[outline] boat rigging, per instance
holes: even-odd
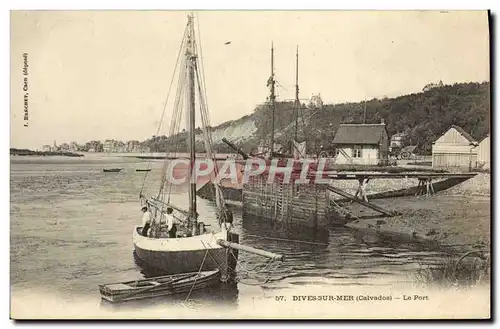
[[[216,165],[216,157],[213,151],[209,112],[206,100],[206,91],[201,44],[196,41],[199,34],[199,27],[195,30],[194,15],[189,15],[188,20],[181,43],[173,79],[174,80],[177,71],[177,86],[169,132],[177,148],[176,154],[182,137],[186,137],[180,130],[182,114],[186,115],[187,137],[186,142],[189,149],[189,155],[187,172],[188,186],[188,209],[171,201],[171,194],[174,183],[166,174],[171,158],[165,156],[159,190],[157,196],[147,196],[144,192],[145,182],[149,172],[146,172],[140,195],[141,206],[146,205],[152,216],[150,230],[144,236],[142,224],[135,226],[133,232],[133,242],[137,257],[148,265],[167,274],[184,273],[219,269],[221,273],[221,281],[229,281],[237,262],[237,249],[255,253],[256,248],[246,248],[238,244],[240,236],[232,231],[232,213],[227,207],[220,187],[216,179],[218,175],[218,167],[214,164],[214,169],[210,174],[210,179],[214,184],[216,196],[217,217],[218,227],[212,228],[210,218],[201,218],[197,211],[196,190],[197,186],[195,169],[196,153],[196,110],[199,109],[202,126],[202,136],[206,158]],[[168,234],[165,216],[172,214],[179,223],[180,227],[173,238]],[[259,253],[266,258],[271,253]],[[283,258],[272,256],[278,260]]]

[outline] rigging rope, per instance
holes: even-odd
[[[196,19],[198,27],[198,36],[200,52],[200,66],[202,77],[202,81],[203,83],[202,88],[204,91],[204,96],[207,103],[208,103],[208,99],[206,89],[206,82],[205,78],[204,69],[203,55],[201,41],[201,30],[199,26],[199,22],[198,15],[196,12],[196,15],[197,19]],[[208,105],[207,107],[207,112],[208,110]]]
[[[216,181],[216,177],[218,177],[219,170],[218,169],[216,159],[212,149],[213,142],[211,136],[209,129],[210,124],[209,122],[208,113],[205,102],[201,96],[200,101],[201,113],[204,136],[205,147],[209,157],[214,165],[213,170],[210,175],[214,184],[216,191],[216,201],[219,211],[221,211],[221,208],[224,208],[224,199],[222,193],[218,184]],[[198,85],[200,92],[200,96],[202,92],[201,87],[202,89],[200,82]],[[199,76],[198,71],[196,76],[198,83],[199,81]]]
[[[175,77],[176,74],[179,61],[180,55],[182,52],[183,47],[184,43],[187,33],[187,29],[186,29],[182,38],[180,47],[178,52],[175,66],[171,81],[164,104],[162,113],[156,134],[157,137],[160,131],[163,120],[166,110],[167,105],[171,90]],[[140,192],[140,195],[142,195],[147,177],[150,171],[146,171],[142,184]],[[148,168],[149,170],[152,162],[152,160],[151,159],[148,164]],[[151,150],[151,154],[153,153]]]
[[[214,184],[216,196],[216,203],[219,214],[219,219],[226,212],[226,208],[223,194],[216,179],[219,175],[219,171],[213,149],[213,142],[211,133],[210,114],[208,107],[208,101],[204,68],[203,53],[201,41],[201,30],[199,26],[199,21],[197,18],[198,32],[198,36],[199,56],[195,57],[199,59],[199,68],[201,72],[201,79],[197,66],[196,73],[196,79],[198,84],[200,103],[200,109],[202,121],[204,136],[205,147],[209,157],[212,161],[214,165],[214,168],[211,174],[211,177]],[[220,219],[218,224],[221,224]]]
[[[173,137],[173,141],[175,145],[174,156],[176,155],[179,149],[180,145],[179,141],[180,137],[179,131],[180,129],[180,124],[182,117],[182,110],[181,110],[185,100],[183,96],[186,90],[185,81],[187,79],[186,60],[183,60],[182,65],[182,70],[179,77],[179,82],[178,87],[174,104],[174,113],[172,117],[172,120],[169,133]],[[162,200],[164,200],[164,195],[162,194],[166,180],[166,174],[167,164],[170,160],[166,157],[164,161],[162,181],[159,194],[163,195],[162,196]],[[173,183],[169,181],[168,188],[168,202],[170,202],[171,188],[172,190]]]
[[[285,134],[288,131],[293,127],[294,127],[294,123],[289,123],[288,125],[281,129],[277,130],[275,128],[275,136],[278,137],[281,135]],[[315,114],[319,112],[319,109],[317,109],[304,120],[304,115],[301,116],[301,119],[303,123],[303,125],[305,128],[305,121],[306,121],[312,118]],[[305,130],[306,129],[302,128],[303,130],[304,135],[306,135]]]
[[[188,23],[184,33],[181,45],[181,49],[185,48],[188,42],[192,42],[191,47],[194,57],[188,59],[186,55],[183,58],[179,72],[178,83],[173,112],[169,133],[170,141],[175,142],[175,155],[179,151],[181,135],[179,132],[183,114],[181,110],[188,97],[186,80],[188,79],[187,61],[193,60],[195,79],[195,94],[195,98],[198,98],[203,129],[203,137],[207,156],[213,161],[214,169],[210,174],[210,178],[215,181],[219,171],[213,149],[213,142],[210,129],[210,118],[207,101],[207,94],[203,60],[203,53],[201,43],[195,40],[196,32],[193,24]],[[167,203],[170,203],[171,192],[173,186],[173,182],[167,180],[166,173],[168,165],[169,159],[165,156],[162,172],[161,182],[158,197],[161,201],[165,201],[165,194],[168,194]],[[226,209],[222,191],[216,182],[215,184],[217,209],[219,214],[224,214]],[[165,105],[157,135],[159,134],[168,98]],[[177,72],[177,68],[181,51],[179,51],[176,63],[176,69],[173,73]],[[141,187],[141,196],[144,189],[147,173]],[[201,40],[201,33],[199,27],[198,21],[198,35]],[[173,79],[169,89],[169,96],[173,83]],[[187,125],[190,120],[186,120]],[[165,193],[165,188],[169,192]],[[198,46],[199,48],[199,57],[198,54]]]

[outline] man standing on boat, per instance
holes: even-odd
[[[142,234],[143,236],[147,236],[147,233],[151,225],[151,214],[148,209],[147,206],[145,206],[141,209],[143,213],[142,219],[142,223],[143,227],[141,235]]]
[[[169,207],[167,210],[165,215],[166,219],[167,229],[169,234],[169,238],[176,238],[177,228],[178,221],[176,219],[173,215],[173,209]]]

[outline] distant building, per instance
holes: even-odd
[[[51,145],[43,145],[42,147],[42,151],[45,152],[50,152],[52,149]]]
[[[75,142],[71,142],[69,145],[69,151],[73,152],[77,152],[79,148],[78,144]]]
[[[481,140],[476,148],[477,156],[477,165],[479,168],[486,169],[490,169],[490,136],[489,134]]]
[[[391,153],[393,149],[401,149],[403,146],[403,139],[405,136],[405,134],[403,133],[397,133],[391,136],[389,150]]]
[[[139,141],[133,140],[132,141],[128,141],[126,147],[126,152],[138,152],[139,150],[139,145],[140,145]]]
[[[425,92],[435,88],[443,87],[444,85],[442,81],[441,80],[436,84],[432,83],[428,84],[425,86],[424,87],[422,91]]]
[[[65,143],[64,143],[60,145],[59,149],[62,151],[69,151],[69,144]]]
[[[475,168],[477,163],[477,141],[459,126],[453,125],[432,144],[432,167],[457,168]]]
[[[340,164],[374,165],[383,164],[387,164],[388,160],[389,139],[385,123],[377,124],[341,124],[338,129],[333,140],[333,144],[336,149],[336,159],[335,163]]]
[[[106,140],[103,144],[103,152],[109,153],[114,152],[115,152],[115,148],[116,142],[115,140]]]
[[[323,102],[321,97],[320,94],[316,95],[313,94],[311,98],[309,103],[309,107],[312,107],[319,108],[323,107]]]

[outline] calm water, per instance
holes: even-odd
[[[84,300],[88,308],[93,306],[97,310],[109,306],[101,304],[97,284],[139,279],[148,274],[136,262],[133,255],[132,229],[141,219],[140,205],[138,197],[145,176],[145,172],[135,172],[135,168],[146,168],[149,162],[132,159],[94,156],[81,159],[11,157],[11,275],[12,297],[30,294],[55,294],[58,299],[73,303]],[[297,287],[394,286],[411,284],[414,272],[420,266],[439,261],[440,252],[425,249],[421,246],[395,241],[383,241],[379,237],[341,228],[333,228],[325,234],[304,231],[296,232],[277,231],[267,224],[250,218],[242,219],[240,208],[234,208],[236,230],[240,232],[240,243],[282,254],[286,257],[284,263],[267,265],[267,259],[240,251],[241,266],[237,268],[240,282],[236,286],[225,286],[193,293],[188,301],[198,305],[225,305],[237,308],[242,303],[274,294],[282,289],[293,289]],[[145,192],[152,194],[157,193],[162,162],[154,161],[145,184]],[[187,296],[178,296],[143,302],[123,307],[133,307],[145,311],[158,305],[174,305]],[[210,218],[214,218],[214,205],[210,201],[198,199],[200,216],[210,223]],[[181,187],[172,192],[172,201],[185,205],[187,189]],[[261,236],[304,240],[312,243],[302,243],[265,238]],[[103,173],[102,168],[123,167],[120,173]],[[112,310],[119,312],[121,307]]]

